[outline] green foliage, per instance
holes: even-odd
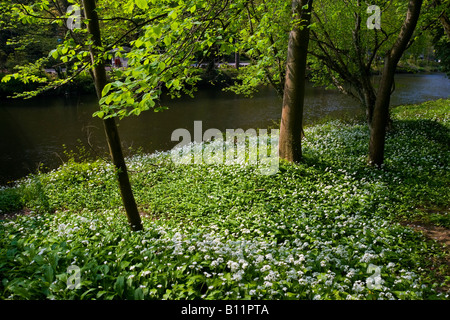
[[[140,1],[130,0],[119,3],[109,0],[104,0],[97,3],[98,11],[101,22],[103,47],[95,49],[97,53],[96,61],[91,62],[88,52],[92,43],[86,32],[86,21],[82,21],[81,28],[70,30],[64,29],[64,23],[69,16],[64,7],[60,7],[46,0],[41,0],[29,5],[10,4],[9,15],[5,14],[13,27],[19,24],[52,26],[59,32],[62,42],[54,46],[40,62],[29,64],[34,68],[22,68],[15,73],[2,78],[5,82],[15,78],[24,82],[32,80],[44,83],[38,90],[17,93],[16,97],[29,97],[50,89],[70,83],[79,73],[93,68],[93,64],[110,61],[115,55],[128,59],[128,68],[114,69],[111,73],[111,82],[103,91],[101,102],[101,110],[94,115],[103,118],[136,115],[150,109],[157,111],[164,110],[163,106],[157,105],[160,96],[164,91],[175,97],[183,93],[191,95],[203,71],[195,63],[214,60],[217,54],[226,55],[235,51],[233,36],[241,28],[236,22],[240,20],[247,1],[224,2],[220,1],[201,1],[185,0],[176,2],[170,1],[158,1],[156,6],[154,1]],[[56,79],[46,79],[37,77],[43,66],[51,62],[55,66],[66,66],[67,72]],[[122,50],[124,46],[131,47],[131,51],[125,54]]]
[[[72,161],[49,173],[33,176],[19,183],[15,189],[0,190],[0,200],[22,195],[24,206],[43,213],[0,222],[0,298],[5,299],[327,299],[449,299],[433,289],[443,284],[430,273],[430,263],[443,257],[438,244],[426,241],[422,235],[396,223],[399,219],[414,218],[419,210],[447,207],[450,200],[446,187],[449,183],[448,116],[449,100],[442,100],[393,109],[394,127],[387,140],[387,161],[382,169],[374,170],[366,165],[365,152],[369,135],[365,124],[349,125],[334,121],[305,129],[305,162],[297,165],[281,162],[278,175],[260,176],[251,165],[174,165],[168,153],[135,156],[127,159],[136,198],[143,216],[144,231],[130,232],[115,186],[115,174],[110,164],[100,161],[79,163]],[[67,289],[68,269],[72,264],[82,269],[79,289]],[[365,282],[373,274],[367,270],[370,264],[380,266],[381,288],[369,289]],[[448,212],[441,210],[441,224],[450,228]]]
[[[26,83],[26,84],[21,81],[17,79],[12,79],[6,82],[1,80],[6,76],[2,73],[0,76],[0,96],[3,97],[11,96],[18,92],[30,91],[35,90],[39,87],[39,83],[30,82]]]
[[[237,44],[237,50],[250,59],[251,63],[250,67],[242,68],[235,84],[228,89],[232,91],[250,96],[257,91],[260,86],[270,84],[276,89],[280,96],[283,92],[289,34],[293,26],[297,21],[291,19],[292,15],[292,7],[290,1],[260,1],[246,6],[236,23],[237,34],[235,35]],[[265,14],[270,11],[272,14]]]
[[[163,1],[130,0],[118,2],[110,0],[96,1],[101,22],[103,48],[95,48],[98,53],[98,60],[109,62],[115,55],[128,59],[128,68],[114,68],[110,75],[111,82],[105,89],[101,98],[101,109],[94,115],[102,118],[138,115],[147,110],[160,111],[166,109],[158,103],[162,92],[168,92],[173,98],[184,94],[192,95],[205,74],[198,65],[202,63],[211,63],[238,51],[244,59],[250,59],[250,67],[240,68],[235,83],[226,89],[250,96],[262,85],[270,84],[276,89],[279,95],[283,95],[289,32],[298,21],[292,18],[291,2],[282,0],[240,1],[201,0]],[[379,70],[379,63],[392,44],[399,30],[406,11],[406,2],[381,0],[370,3],[379,6],[383,9],[382,30],[368,30],[365,26],[367,4],[354,1],[341,2],[316,1],[311,29],[313,34],[310,50],[309,65],[311,79],[319,85],[338,88],[360,99],[360,92],[356,92],[361,86],[356,80],[361,72],[360,62],[368,63],[369,70]],[[86,32],[86,21],[82,21],[81,28],[70,31],[64,28],[64,22],[69,16],[63,9],[55,7],[53,2],[39,0],[30,5],[10,4],[6,15],[9,26],[17,26],[18,22],[27,26],[41,26],[55,29],[63,41],[46,52],[47,57],[33,68],[22,69],[3,80],[14,79],[25,81],[41,79],[46,83],[36,91],[18,92],[18,97],[32,96],[47,90],[70,83],[80,72],[89,70],[93,67],[88,53],[91,41]],[[57,79],[34,78],[42,66],[50,64],[59,66],[64,64],[68,71]],[[424,25],[437,12],[429,7],[419,25]],[[330,48],[327,55],[334,63],[325,60],[319,47]],[[355,30],[355,18],[358,14],[362,18],[359,30]],[[359,35],[359,44],[355,45],[355,34]],[[126,53],[122,50],[126,45],[131,51]],[[26,42],[19,39],[16,43],[21,44]]]
[[[22,209],[23,205],[21,189],[17,188],[6,188],[1,190],[0,195],[0,218],[2,213],[7,213],[16,212]]]
[[[138,115],[142,112],[153,108],[156,112],[165,108],[155,105],[163,91],[168,92],[171,96],[176,97],[183,93],[192,95],[196,83],[200,81],[201,71],[193,65],[198,61],[211,55],[215,48],[220,48],[221,54],[226,54],[232,50],[232,46],[225,36],[228,31],[229,27],[222,27],[228,25],[236,13],[236,6],[218,1],[180,1],[175,7],[172,2],[162,3],[158,6],[153,7],[145,12],[147,18],[155,21],[146,25],[142,30],[137,39],[131,42],[132,46],[131,52],[127,53],[128,68],[114,71],[114,80],[104,88],[101,101],[101,110],[94,115],[102,117],[123,117],[133,115]],[[135,2],[141,9],[145,2]],[[224,14],[219,16],[218,12]],[[220,22],[222,26],[216,25]]]
[[[54,47],[57,41],[57,33],[54,26],[36,21],[34,29],[30,30],[29,25],[22,23],[18,9],[17,1],[1,1],[0,6],[0,69],[4,72],[5,69],[10,72],[18,65],[24,65],[28,63],[32,63],[41,58],[47,56],[48,52]],[[31,7],[24,4],[24,8]]]
[[[450,39],[442,34],[443,32],[438,30],[437,34],[434,39],[435,41],[435,47],[437,59],[440,60],[441,71],[447,74],[447,78],[448,76],[450,79]]]

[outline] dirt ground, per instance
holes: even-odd
[[[443,227],[436,226],[429,224],[427,225],[411,223],[408,225],[417,231],[423,232],[428,238],[433,239],[444,245],[447,251],[450,251],[450,230]]]

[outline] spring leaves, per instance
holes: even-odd
[[[139,38],[131,42],[132,49],[124,54],[122,48],[117,48],[115,55],[127,59],[127,68],[115,68],[111,75],[111,82],[104,87],[100,101],[100,110],[93,115],[102,118],[117,117],[121,118],[133,115],[138,115],[142,112],[151,109],[158,112],[166,108],[156,104],[163,91],[173,96],[178,96],[183,92],[188,94],[192,93],[195,83],[199,80],[198,71],[194,66],[195,53],[200,50],[203,42],[202,35],[202,23],[199,18],[200,12],[206,12],[206,1],[203,7],[198,4],[193,6],[186,3],[174,8],[169,6],[156,10],[146,17],[150,22],[142,27]],[[147,1],[137,2],[137,6],[145,8],[144,2],[148,5]],[[153,10],[149,6],[148,11]]]

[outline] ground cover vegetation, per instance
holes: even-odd
[[[256,174],[256,167],[244,163],[231,165],[174,165],[169,153],[141,154],[127,159],[132,186],[142,217],[144,231],[131,231],[124,214],[113,164],[102,160],[79,162],[72,160],[53,171],[29,176],[14,186],[0,189],[0,209],[3,214],[21,210],[29,214],[0,221],[0,298],[5,299],[448,299],[449,274],[446,254],[439,243],[427,240],[423,235],[399,223],[406,220],[425,221],[450,229],[448,213],[449,195],[449,99],[398,108],[392,109],[393,127],[386,138],[386,161],[378,170],[366,164],[369,130],[365,122],[350,123],[333,121],[306,128],[303,148],[304,160],[297,164],[281,161],[278,174],[268,176]],[[80,286],[68,288],[69,266],[80,267]],[[249,140],[250,149],[256,146],[256,140]]]
[[[408,49],[416,43],[416,48],[410,52],[414,57],[421,52],[428,61],[433,58],[425,41],[417,42],[426,30],[440,24],[447,35],[448,27],[447,1],[411,0],[407,3],[400,1],[376,1],[376,7],[383,22],[374,29],[363,22],[371,20],[366,7],[360,0],[338,4],[325,1],[316,1],[313,7],[313,0],[271,1],[127,0],[119,4],[109,0],[58,1],[50,0],[28,1],[22,2],[0,2],[0,13],[7,32],[17,33],[15,42],[8,36],[7,44],[23,44],[21,31],[25,26],[40,26],[43,31],[59,36],[44,50],[47,54],[31,63],[26,58],[10,73],[2,77],[2,83],[18,80],[26,84],[33,83],[41,85],[36,90],[16,92],[15,97],[32,97],[68,84],[80,75],[90,73],[94,82],[100,108],[94,115],[102,118],[110,154],[116,169],[120,191],[130,226],[135,231],[143,229],[129,179],[115,118],[137,115],[146,110],[162,111],[166,108],[160,104],[160,96],[167,91],[172,97],[194,93],[203,76],[200,66],[207,64],[207,75],[223,57],[235,55],[235,69],[240,69],[238,61],[241,54],[250,60],[250,64],[239,72],[237,85],[228,89],[249,95],[261,85],[270,84],[280,93],[284,91],[279,143],[279,157],[292,162],[302,161],[301,141],[304,82],[308,66],[315,75],[313,82],[334,87],[358,99],[366,107],[368,124],[371,131],[368,162],[377,167],[383,165],[386,130],[390,125],[389,106],[397,66]],[[378,88],[376,92],[371,78],[375,61],[384,61]],[[61,73],[65,65],[65,77],[50,78],[41,72],[50,63]],[[126,68],[115,65],[110,72],[106,70],[111,62],[127,58]],[[307,45],[310,31],[315,45],[311,48]]]

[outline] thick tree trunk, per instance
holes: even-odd
[[[103,121],[108,144],[112,160],[117,172],[120,191],[122,199],[130,226],[133,231],[142,230],[143,228],[129,179],[116,123],[114,118],[108,118]],[[101,47],[101,41],[99,21],[96,11],[96,7],[95,0],[83,0],[85,16],[89,21],[88,30],[92,36],[93,44],[90,50],[91,54],[91,59],[94,65],[93,74],[98,99],[102,98],[102,90],[107,83],[107,79],[104,62],[98,58],[97,47]]]
[[[369,164],[380,167],[384,161],[384,149],[385,145],[386,129],[389,119],[389,111],[390,101],[396,68],[400,59],[407,47],[416,27],[419,18],[423,0],[410,0],[409,2],[407,15],[399,35],[396,42],[387,54],[385,58],[385,63],[379,88],[377,94],[372,121],[369,148]]]
[[[313,0],[293,0],[292,3],[296,19],[300,19],[300,24],[295,24],[290,34],[289,40],[287,62],[281,121],[280,129],[279,148],[279,154],[281,158],[291,162],[299,162],[302,157],[302,151],[301,146],[303,122],[303,112],[305,89],[306,66],[309,38],[309,27],[311,16],[312,6]]]
[[[379,166],[384,162],[384,152],[386,131],[386,127],[388,123],[389,113],[389,108],[392,84],[394,80],[396,65],[386,56],[385,64],[376,102],[370,128],[369,160],[369,164]]]

